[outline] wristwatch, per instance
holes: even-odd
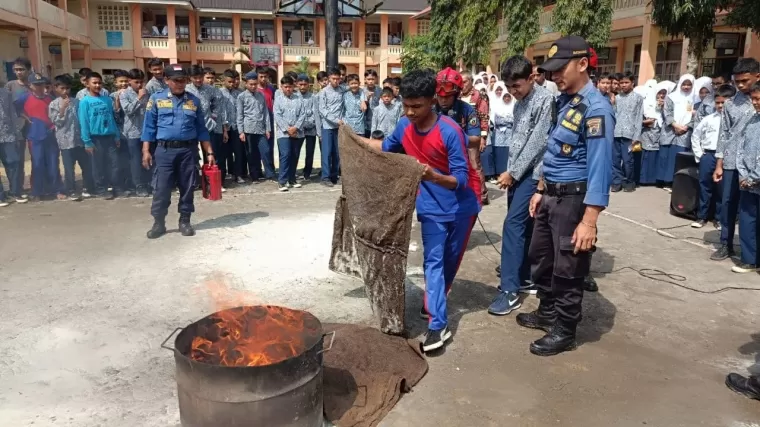
[[[536,192],[536,194],[544,195],[545,191],[545,189],[537,189]]]

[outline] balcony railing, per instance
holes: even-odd
[[[316,56],[320,56],[320,51],[319,47],[309,46],[283,46],[284,55],[289,56],[307,57]]]
[[[388,52],[390,56],[400,56],[403,50],[404,49],[400,46],[389,46],[388,48]]]
[[[613,19],[623,19],[643,15],[645,10],[646,6],[648,0],[613,0],[613,8],[614,10]]]
[[[28,0],[3,0],[0,4],[0,8],[23,16],[30,16],[31,14]]]
[[[196,52],[213,53],[233,53],[236,49],[235,45],[231,44],[213,43],[200,43],[196,45]]]
[[[546,34],[554,32],[553,25],[553,11],[545,11],[540,14],[539,20],[539,24],[542,34]]]
[[[641,7],[646,6],[647,0],[613,0],[613,9],[616,10]]]
[[[164,49],[168,49],[168,39],[148,38],[150,39],[142,38],[142,44],[143,48]]]
[[[67,15],[69,30],[75,33],[86,37],[88,33],[87,22],[86,20],[78,16],[71,13],[68,13]]]
[[[190,48],[190,46],[188,42],[177,42],[177,51],[180,52],[189,52]]]
[[[359,57],[360,52],[358,48],[339,48],[339,58],[340,56],[349,57]]]
[[[376,62],[380,60],[381,54],[381,48],[377,47],[368,47],[365,52],[367,57],[371,58]]]
[[[65,14],[64,10],[42,0],[37,0],[38,19],[41,21],[62,29],[65,28]]]

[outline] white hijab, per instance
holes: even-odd
[[[657,108],[657,94],[662,91],[666,91],[665,96],[667,96],[675,87],[675,83],[666,80],[658,83],[654,87],[648,94],[648,97],[645,99],[643,113],[646,118],[653,118],[657,120],[657,125],[661,128],[663,120],[662,111]]]
[[[489,116],[492,122],[494,121],[496,115],[504,117],[509,117],[513,116],[515,101],[513,97],[509,103],[504,102],[503,97],[508,91],[503,81],[497,81],[494,86],[494,90],[489,93],[489,99],[490,105],[489,112]],[[502,91],[502,96],[496,96],[496,89],[501,87]]]
[[[712,81],[711,77],[701,77],[697,79],[694,85],[694,104],[701,103],[705,103],[708,105],[714,105],[714,101]],[[699,94],[702,88],[706,88],[708,91],[708,93],[704,100],[700,99]]]
[[[679,80],[674,91],[667,96],[672,101],[674,106],[673,113],[673,121],[681,125],[687,124],[692,119],[694,106],[695,80],[694,76],[690,74],[683,74]],[[688,92],[684,92],[681,88],[682,82],[689,80],[692,84],[692,90]]]

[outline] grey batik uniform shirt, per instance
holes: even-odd
[[[257,91],[253,92],[245,90],[237,97],[236,104],[236,115],[238,133],[255,134],[263,135],[267,132],[271,132],[269,113],[264,96],[261,92]]]
[[[228,124],[231,129],[237,129],[237,112],[236,103],[237,97],[241,94],[240,90],[234,88],[230,90],[225,87],[218,89],[222,98],[222,102],[225,110],[226,120]]]
[[[643,97],[633,92],[626,94],[621,92],[616,98],[616,102],[614,107],[616,122],[614,133],[614,138],[625,138],[634,141],[640,141],[641,137],[643,114]]]
[[[735,170],[737,167],[737,151],[742,142],[743,135],[745,135],[744,129],[755,113],[754,107],[752,106],[750,97],[741,92],[737,92],[733,98],[725,102],[721,119],[721,122],[716,153],[716,157],[723,160],[723,169],[730,170]]]
[[[339,121],[343,120],[343,92],[340,88],[334,88],[330,85],[328,85],[319,93],[319,106],[320,118],[322,123],[323,129],[337,129]]]
[[[208,131],[219,134],[223,133],[223,127],[226,123],[226,112],[223,106],[223,100],[220,91],[216,87],[205,84],[198,88],[193,84],[188,84],[185,89],[199,98],[201,102],[201,109],[206,121],[206,127]]]
[[[364,135],[365,125],[365,113],[361,108],[362,103],[366,101],[366,95],[361,89],[356,93],[354,93],[349,90],[343,94],[343,108],[344,122],[352,128],[354,132],[360,135]]]
[[[534,179],[540,176],[541,162],[547,146],[547,142],[553,118],[552,116],[554,97],[549,91],[540,86],[534,85],[533,90],[524,99],[517,102],[513,110],[514,119],[509,154],[508,171],[514,180],[521,180],[526,173],[530,171]]]
[[[63,98],[56,98],[50,104],[48,108],[48,116],[55,126],[55,134],[59,149],[63,150],[70,149],[80,146],[84,146],[80,136],[79,123],[77,115],[79,100],[73,98],[69,98],[69,106],[62,113],[62,109]]]
[[[373,132],[378,130],[382,131],[385,136],[390,136],[394,131],[399,120],[401,111],[400,104],[393,102],[389,105],[382,103],[374,108],[372,119],[372,123],[370,129]]]
[[[298,130],[295,138],[304,138],[303,124],[306,115],[303,108],[303,104],[301,98],[294,93],[289,97],[282,93],[274,100],[274,120],[277,127],[277,137],[287,138],[292,137],[286,132],[290,127],[294,127]]]
[[[760,115],[755,113],[750,117],[741,133],[741,142],[738,148],[736,158],[736,164],[740,180],[749,180],[752,187],[743,190],[751,192],[756,194],[760,194]]]
[[[10,143],[22,140],[17,113],[13,103],[13,94],[8,90],[0,87],[0,143]]]
[[[676,135],[672,125],[674,118],[674,102],[668,97],[666,97],[663,111],[664,119],[663,130],[662,128],[660,139],[660,146],[666,146],[673,145],[681,147],[690,148],[691,146],[691,135],[693,131],[694,123],[694,119],[693,114],[689,123],[685,124],[687,128],[687,132],[681,135]]]
[[[365,91],[365,98],[368,100],[367,105],[367,109],[365,112],[365,129],[372,129],[372,120],[374,112],[379,106],[381,102],[380,95],[381,97],[382,89],[376,85],[374,90],[367,87],[362,88],[363,91]],[[366,96],[366,93],[370,93],[372,96],[370,97]]]
[[[158,80],[154,77],[146,84],[145,88],[149,95],[160,92],[168,88],[168,87],[164,80]]]
[[[120,98],[120,103],[124,116],[124,123],[122,133],[127,139],[140,139],[142,134],[145,111],[146,106],[150,98],[150,94],[146,94],[143,98],[138,98],[138,93],[131,87],[121,93]]]
[[[318,97],[311,92],[301,93],[299,92],[300,97],[304,114],[303,130],[305,136],[316,136],[319,128],[317,125],[321,123],[318,122]]]

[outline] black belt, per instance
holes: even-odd
[[[582,182],[560,183],[545,182],[545,194],[552,197],[556,197],[577,195],[581,195],[587,193],[587,182]]]
[[[192,145],[197,145],[197,141],[193,140],[180,141],[172,140],[173,141],[165,140],[157,141],[159,146],[167,148],[188,148],[194,146]]]
[[[716,150],[704,150],[704,153],[708,153],[715,154],[716,152]]]

